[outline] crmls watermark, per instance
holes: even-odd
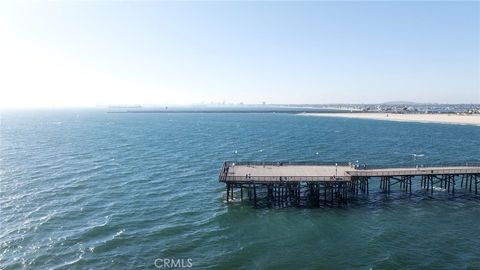
[[[183,259],[185,258],[180,259],[172,258],[156,258],[154,262],[155,267],[159,269],[164,268],[190,268],[194,265],[191,258]]]

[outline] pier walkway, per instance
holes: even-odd
[[[299,205],[303,203],[311,204],[328,203],[345,203],[361,194],[368,194],[370,190],[370,183],[375,181],[382,192],[390,193],[393,186],[398,186],[400,190],[411,194],[412,186],[419,186],[421,190],[427,191],[432,195],[434,190],[439,190],[454,194],[459,188],[470,193],[477,195],[480,172],[480,164],[469,163],[452,165],[439,165],[408,167],[385,167],[362,165],[356,165],[349,163],[286,162],[224,162],[218,180],[226,184],[226,202],[232,201],[234,197],[234,188],[240,191],[239,198],[243,200],[245,191],[248,198],[256,205],[258,201],[265,201],[269,204],[278,205]],[[412,184],[416,179],[419,184]]]

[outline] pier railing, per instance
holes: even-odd
[[[447,169],[449,168],[441,169],[437,169],[433,167],[425,168],[404,169],[394,168],[390,169],[386,168],[378,170],[376,169],[356,170],[347,172],[352,176],[405,176],[412,175],[410,176],[419,175],[435,175],[450,174],[448,175],[457,174],[480,174],[480,167],[474,167],[476,166],[468,167],[462,168],[455,168]]]
[[[470,162],[442,163],[428,164],[418,164],[414,165],[410,164],[388,165],[380,165],[376,164],[372,165],[366,164],[359,164],[351,162],[328,162],[306,161],[274,161],[276,162],[268,161],[226,161],[225,164],[227,167],[232,165],[253,166],[281,166],[285,165],[292,166],[336,166],[334,165],[343,166],[356,166],[356,169],[359,170],[381,169],[385,169],[410,168],[415,169],[418,167],[420,169],[425,168],[448,167],[480,167],[480,162],[476,161]]]
[[[219,177],[221,181],[247,182],[256,182],[254,181],[263,182],[280,182],[285,181],[292,182],[299,181],[306,182],[329,181],[350,181],[352,176],[339,176],[335,177],[331,176],[250,176],[252,177],[244,176],[237,176],[223,175]]]
[[[278,161],[274,162],[270,161],[226,161],[227,165],[228,166],[232,165],[251,166],[281,166],[285,165],[292,166],[333,166],[337,165],[340,166],[348,166],[352,164],[353,163],[345,162],[328,162],[306,161]]]
[[[412,164],[390,165],[371,165],[367,164],[364,166],[362,165],[357,168],[360,169],[380,169],[401,168],[420,168],[418,169],[427,168],[448,167],[480,167],[480,162],[459,162],[455,163],[448,163],[422,164],[410,165]]]

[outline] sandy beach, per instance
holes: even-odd
[[[304,115],[327,117],[359,118],[362,119],[383,120],[398,121],[419,122],[432,123],[453,124],[466,125],[475,125],[480,126],[480,115],[468,115],[446,114],[403,114],[381,113],[305,113]]]

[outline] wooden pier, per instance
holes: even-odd
[[[378,185],[379,191],[389,195],[396,186],[400,191],[410,194],[412,193],[412,186],[418,186],[425,193],[431,195],[436,191],[446,192],[453,195],[459,191],[479,195],[478,185],[480,176],[480,164],[462,164],[442,166],[438,165],[413,167],[385,167],[362,165],[356,165],[349,163],[288,162],[224,162],[218,180],[226,184],[226,202],[248,199],[256,206],[262,205],[282,207],[291,205],[296,206],[304,205],[313,207],[322,205],[345,204],[361,195],[368,195],[373,188],[371,184],[374,179]],[[419,181],[419,185],[413,185],[414,181]]]

